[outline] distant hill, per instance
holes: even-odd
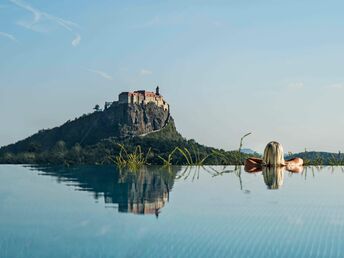
[[[344,155],[341,153],[320,152],[314,151],[309,151],[305,152],[302,152],[289,155],[286,157],[287,159],[291,158],[298,157],[302,158],[304,160],[305,164],[314,165],[344,165]]]
[[[241,164],[249,156],[245,154],[239,155],[237,151],[228,152],[199,144],[195,141],[185,139],[176,129],[174,120],[170,114],[169,106],[162,97],[151,92],[138,91],[133,93],[120,93],[120,100],[112,103],[103,110],[98,109],[90,114],[85,114],[72,121],[68,121],[62,125],[51,129],[44,129],[33,135],[16,143],[0,148],[0,163],[21,164],[106,164],[113,163],[113,159],[109,158],[119,154],[121,148],[119,144],[124,145],[128,152],[133,152],[137,146],[141,146],[143,152],[146,153],[150,150],[148,162],[152,164],[162,164],[161,157],[167,159],[172,150],[177,147],[186,148],[190,151],[193,160],[200,159],[207,157],[206,164]],[[174,164],[185,164],[185,159],[180,152],[174,155]],[[218,157],[212,156],[214,152],[221,153]],[[145,101],[146,94],[153,101]],[[221,158],[223,154],[225,159]],[[143,100],[139,99],[143,96]]]
[[[93,113],[83,115],[60,126],[50,129],[44,129],[21,141],[0,148],[0,163],[5,164],[64,164],[68,165],[79,164],[113,164],[113,158],[119,154],[121,150],[120,145],[124,146],[129,153],[133,153],[138,145],[144,154],[150,153],[147,157],[150,164],[163,164],[162,158],[167,159],[172,151],[177,147],[190,152],[192,161],[206,159],[205,164],[217,165],[222,164],[230,165],[242,164],[247,157],[260,155],[253,150],[247,148],[242,149],[240,154],[236,151],[226,151],[202,145],[192,139],[187,140],[177,131],[174,120],[171,115],[169,106],[160,94],[157,87],[157,93],[141,91],[120,93],[119,101],[106,104],[104,110],[100,110],[98,105]],[[305,160],[305,164],[318,165],[344,165],[344,156],[340,153],[316,152],[312,151],[299,153],[290,155],[286,158],[300,157]],[[173,164],[185,165],[186,161],[182,153],[173,153]]]
[[[257,152],[251,149],[247,148],[243,148],[242,150],[241,148],[241,152],[245,154],[253,154],[251,155],[255,154],[259,154]]]

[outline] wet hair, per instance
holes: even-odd
[[[267,188],[272,190],[275,189],[279,189],[283,184],[283,172],[284,168],[280,166],[271,166],[269,167],[265,166],[262,168],[263,172],[264,181],[267,187]]]
[[[271,142],[269,142],[265,148],[263,158],[263,165],[268,166],[285,166],[284,153],[282,145],[277,142],[273,141]]]

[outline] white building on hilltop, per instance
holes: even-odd
[[[134,104],[142,104],[155,103],[157,106],[162,107],[166,110],[169,111],[169,105],[164,99],[162,95],[160,95],[159,88],[157,85],[155,93],[153,92],[142,90],[131,92],[123,92],[119,94],[119,103]]]

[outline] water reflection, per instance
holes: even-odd
[[[219,166],[195,167],[185,166],[187,167],[173,166],[167,168],[156,166],[143,167],[137,171],[133,172],[128,170],[119,170],[112,166],[87,166],[70,168],[64,167],[36,167],[31,167],[31,170],[40,171],[41,175],[50,176],[56,178],[58,182],[71,186],[78,191],[86,191],[91,193],[96,200],[101,200],[105,203],[107,207],[115,208],[120,212],[136,214],[150,214],[158,217],[162,209],[168,203],[170,192],[176,180],[181,180],[196,181],[207,174],[213,177],[228,175],[234,175],[225,178],[231,180],[238,180],[238,188],[246,194],[251,192],[247,187],[242,171],[244,167],[238,166],[221,167]],[[283,186],[284,173],[292,173],[284,167],[263,167],[246,170],[249,174],[262,173],[264,181],[268,189],[279,189]],[[307,176],[307,168],[303,171],[296,171],[306,178]]]
[[[262,172],[265,184],[266,184],[267,188],[272,190],[275,189],[279,189],[283,184],[284,177],[284,173],[303,173],[303,167],[293,168],[290,170],[287,168],[283,166],[262,166],[264,167],[246,168],[245,166],[245,171],[249,173],[258,173]]]
[[[111,207],[117,206],[119,212],[138,214],[152,214],[158,217],[161,210],[169,200],[169,193],[173,186],[175,177],[180,168],[178,167],[172,167],[168,169],[160,167],[143,167],[137,171],[133,172],[126,170],[119,170],[113,167],[86,166],[84,167],[69,168],[63,167],[31,167],[31,169],[40,171],[42,175],[46,175],[56,177],[58,182],[62,182],[75,187],[75,190],[91,192],[96,200],[103,199],[106,204]]]
[[[278,166],[280,167],[263,167],[262,171],[264,179],[264,181],[268,189],[278,189],[283,185],[284,171],[285,169],[286,168]]]

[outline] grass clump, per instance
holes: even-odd
[[[168,155],[167,159],[163,158],[160,154],[158,157],[161,161],[162,159],[163,165],[164,166],[170,166],[174,164],[172,162],[174,153],[178,150],[178,147],[175,147]]]
[[[184,160],[186,162],[182,162],[184,163],[188,166],[203,166],[205,162],[212,154],[213,153],[204,155],[200,153],[199,149],[191,148],[193,149],[192,154],[187,147],[175,147],[168,155],[166,159],[160,156],[161,155],[158,156],[160,160],[162,160],[164,166],[170,166],[174,164],[173,162],[173,158],[177,152]]]
[[[211,154],[203,156],[200,154],[199,150],[193,149],[193,156],[191,153],[185,146],[182,150],[182,148],[177,147],[177,151],[184,157],[187,163],[187,165],[192,166],[203,166],[206,160]]]
[[[329,162],[328,162],[330,166],[340,166],[344,165],[344,159],[343,155],[339,150],[338,154],[331,154],[331,157],[329,158]]]
[[[121,148],[119,154],[114,157],[109,156],[109,159],[113,161],[118,167],[123,168],[125,167],[131,170],[137,170],[143,166],[145,165],[149,165],[148,160],[148,158],[150,154],[150,148],[146,154],[142,151],[141,146],[136,146],[133,152],[129,152],[125,147],[124,145],[120,144],[117,145]]]

